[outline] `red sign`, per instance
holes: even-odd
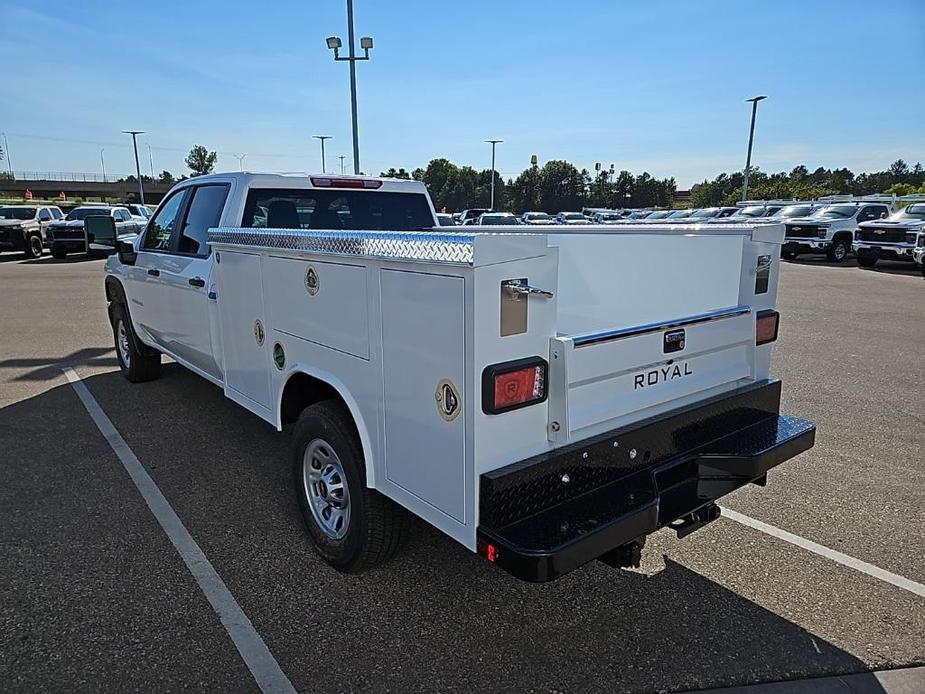
[[[58,197],[59,201],[66,201],[67,198],[65,193],[63,191],[61,192],[60,192]]]
[[[24,194],[24,199],[27,200],[32,200],[33,196],[31,190],[27,189],[26,190]]]

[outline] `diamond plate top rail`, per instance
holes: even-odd
[[[224,244],[272,250],[290,250],[314,253],[358,257],[370,257],[467,265],[473,265],[474,234],[408,231],[386,231],[286,229],[223,227],[210,229],[207,241],[211,244]]]

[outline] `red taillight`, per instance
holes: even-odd
[[[382,186],[382,181],[370,179],[352,178],[311,177],[312,185],[318,187],[341,188],[366,189],[377,189]]]
[[[477,549],[488,561],[493,563],[496,562],[497,556],[497,549],[495,545],[485,540],[480,539],[477,544]]]
[[[773,310],[764,310],[758,312],[756,318],[756,345],[760,345],[772,342],[776,340],[778,336],[779,322],[779,313]]]
[[[540,356],[526,359],[488,366],[483,372],[482,387],[483,412],[487,414],[497,414],[544,401],[546,397],[547,363]]]

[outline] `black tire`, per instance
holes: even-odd
[[[331,566],[344,573],[360,573],[386,562],[397,552],[407,531],[409,519],[406,511],[390,500],[366,486],[366,475],[362,448],[350,414],[340,402],[324,401],[310,406],[300,414],[293,431],[290,454],[297,500],[316,552]],[[336,504],[345,497],[339,487],[346,486],[348,515],[344,525],[337,529],[323,527],[315,515],[324,511],[313,510],[313,497],[323,504],[314,483],[307,481],[306,468],[312,467],[323,473],[333,467],[309,455],[309,461],[305,460],[310,450],[326,452],[320,459],[338,463],[343,473],[330,476],[336,483],[330,489],[322,485],[324,497],[332,501],[331,507],[345,508]]]
[[[60,250],[56,249],[52,249],[51,252],[52,257],[58,260],[62,260],[66,258],[67,254],[65,251]]]
[[[124,305],[119,302],[114,302],[110,308],[110,315],[116,352],[121,371],[124,377],[131,382],[136,383],[154,380],[160,376],[161,360],[161,354],[141,343],[134,331]]]
[[[26,258],[35,259],[40,258],[43,252],[43,242],[40,234],[31,234],[24,240],[24,254]]]
[[[878,258],[876,255],[862,252],[857,253],[857,262],[860,267],[869,268],[873,267],[877,264]]]
[[[782,250],[781,257],[786,260],[795,260],[798,254],[794,251]]]
[[[850,245],[846,240],[836,238],[829,247],[826,252],[827,259],[831,262],[838,263],[844,262],[850,252]]]

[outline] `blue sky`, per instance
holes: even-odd
[[[497,167],[506,177],[520,172],[535,152],[542,162],[559,157],[590,169],[596,161],[661,177],[674,175],[681,186],[744,166],[750,95],[770,95],[759,107],[753,163],[767,171],[788,170],[798,163],[878,171],[898,157],[925,162],[925,0],[780,0],[762,3],[726,0],[613,2],[355,0],[357,34],[375,37],[372,61],[358,64],[361,167],[372,174],[391,166],[417,167],[436,155],[484,169],[491,163],[486,138],[500,138]],[[109,174],[133,170],[130,139],[119,131],[132,128],[148,131],[140,139],[143,170],[148,168],[147,144],[151,146],[155,169],[186,173],[183,160],[191,145],[200,143],[219,152],[219,169],[238,169],[236,154],[246,153],[245,167],[254,170],[319,170],[321,157],[312,134],[333,135],[327,146],[329,169],[352,157],[347,64],[334,63],[323,38],[336,33],[346,39],[345,0],[276,0],[242,3],[209,0],[142,2],[0,2],[0,60],[4,98],[0,99],[0,131],[6,133],[15,170],[99,172],[101,147]]]

